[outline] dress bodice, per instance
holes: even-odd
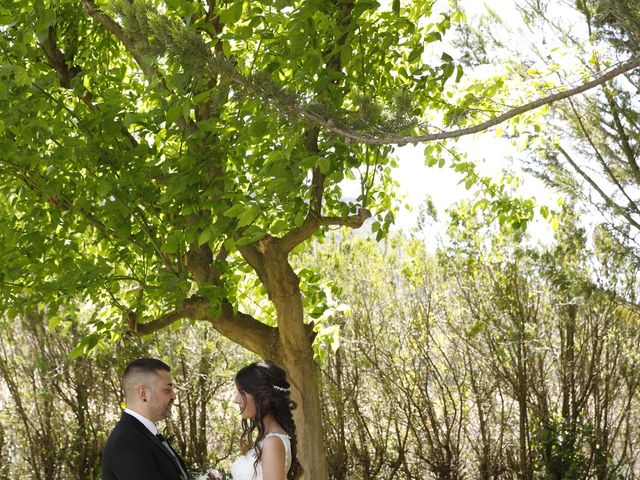
[[[263,474],[262,463],[258,462],[254,471],[254,466],[257,455],[255,448],[251,448],[246,454],[238,458],[233,464],[231,468],[232,480],[263,480]],[[287,434],[273,433],[268,433],[261,442],[268,437],[276,437],[281,439],[285,448],[285,472],[288,472],[291,465],[292,460],[290,439]]]

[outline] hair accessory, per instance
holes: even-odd
[[[273,388],[278,391],[283,392],[289,392],[291,390],[290,387],[288,387],[286,388],[274,385],[273,384]]]

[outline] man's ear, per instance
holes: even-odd
[[[146,387],[143,385],[139,385],[137,388],[137,395],[140,400],[144,402],[148,401],[147,400],[147,396]]]

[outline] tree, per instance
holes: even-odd
[[[95,322],[95,333],[85,338],[76,353],[87,352],[103,339],[117,341],[125,328],[142,336],[185,319],[209,322],[221,334],[261,356],[272,358],[287,367],[299,407],[297,415],[303,463],[316,479],[327,476],[316,367],[313,359],[314,323],[304,312],[314,310],[300,288],[300,275],[290,266],[289,255],[307,240],[333,226],[359,227],[374,213],[373,229],[383,236],[393,219],[389,184],[390,144],[410,141],[421,125],[442,116],[447,127],[477,123],[471,112],[489,105],[484,90],[457,103],[448,100],[447,86],[464,73],[438,43],[454,21],[464,20],[459,11],[432,16],[432,3],[420,0],[404,6],[395,0],[389,9],[368,1],[198,1],[192,0],[93,2],[17,0],[10,9],[0,8],[2,22],[0,104],[0,165],[3,218],[1,228],[3,310],[31,302],[43,302],[55,308],[78,296],[113,306],[113,315]],[[362,193],[356,200],[343,199],[339,182],[354,173],[361,181]],[[638,65],[634,58],[611,76]]]
[[[545,176],[572,196],[594,206],[606,216],[599,234],[611,237],[627,247],[627,251],[637,264],[638,257],[637,235],[640,230],[640,210],[638,206],[637,186],[640,182],[640,152],[638,142],[638,109],[633,99],[640,85],[640,78],[634,70],[615,80],[604,84],[590,95],[559,105],[553,110],[562,120],[556,123],[561,134],[546,143],[538,161],[543,167]],[[609,2],[584,1],[576,3],[580,18],[591,38],[578,45],[567,36],[565,42],[576,46],[586,70],[597,72],[620,56],[633,52],[640,37],[640,11],[636,2],[618,1]],[[557,28],[556,21],[543,7],[535,12],[537,20]]]
[[[278,81],[327,110],[360,102],[361,112],[354,121],[385,121],[403,126],[405,102],[402,91],[409,75],[419,101],[440,102],[443,84],[456,70],[449,56],[432,67],[418,62],[426,34],[436,42],[451,22],[447,15],[428,27],[418,27],[417,20],[431,11],[422,1],[403,11],[385,11],[373,3],[313,2],[291,3],[217,2],[117,3],[111,8],[91,2],[17,2],[11,13],[3,10],[1,111],[3,222],[2,233],[4,309],[27,302],[44,302],[55,308],[77,295],[113,305],[118,313],[96,323],[96,334],[87,337],[81,346],[87,352],[103,338],[116,340],[125,328],[144,335],[186,318],[209,322],[216,330],[245,348],[285,365],[293,382],[303,463],[316,479],[327,477],[316,370],[313,355],[314,324],[305,315],[299,277],[289,264],[289,254],[311,236],[337,224],[357,228],[371,215],[369,208],[382,207],[375,227],[384,232],[392,220],[386,191],[390,148],[351,146],[282,110],[292,94],[273,89],[273,105],[233,82],[235,71],[266,92]],[[360,167],[363,195],[355,201],[342,200],[339,181]],[[399,105],[389,114],[375,110],[370,97]],[[257,302],[266,294],[272,306],[252,314],[250,299]],[[401,49],[388,50],[401,41]]]
[[[599,246],[617,244],[616,248],[625,250],[629,261],[636,264],[639,254],[637,237],[640,227],[637,187],[640,180],[638,136],[638,109],[634,100],[640,84],[637,70],[633,70],[604,83],[586,95],[557,103],[536,121],[520,122],[515,129],[518,143],[524,146],[519,159],[550,185],[602,215],[595,237]],[[543,32],[547,41],[530,43],[516,52],[512,48],[489,41],[480,47],[478,41],[487,39],[486,26],[476,33],[477,39],[466,44],[467,50],[472,46],[488,55],[482,61],[496,61],[496,52],[502,50],[516,76],[539,75],[538,91],[547,91],[558,83],[565,84],[577,75],[585,76],[596,75],[635,52],[640,36],[640,13],[637,2],[585,0],[568,6],[567,2],[522,0],[518,5],[525,25],[534,36]],[[638,293],[625,292],[626,299],[634,298]]]

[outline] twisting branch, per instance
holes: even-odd
[[[139,323],[137,315],[134,311],[127,312],[126,321],[131,331],[136,335],[141,336],[150,334],[167,327],[176,321],[187,318],[211,323],[214,328],[226,337],[250,350],[266,356],[277,355],[279,344],[277,333],[277,328],[269,326],[257,320],[250,315],[234,310],[233,306],[223,299],[218,314],[212,314],[210,310],[211,304],[207,298],[194,296],[184,300],[181,307],[154,320],[144,323]]]
[[[344,226],[356,229],[362,226],[367,219],[371,217],[371,212],[365,208],[360,208],[356,215],[344,217],[332,216],[328,217],[316,216],[309,216],[300,228],[291,231],[282,237],[280,244],[285,252],[289,252],[298,245],[307,239],[311,237],[320,226]]]
[[[232,83],[258,96],[272,105],[284,115],[295,115],[308,121],[313,125],[322,127],[342,137],[348,142],[354,141],[367,144],[386,145],[399,145],[414,144],[460,137],[481,132],[531,110],[583,93],[607,82],[640,66],[640,57],[634,57],[629,60],[583,84],[539,99],[509,110],[498,116],[474,126],[448,131],[409,136],[384,133],[370,133],[357,130],[337,119],[313,111],[311,107],[273,82],[264,79],[271,77],[257,76],[248,78],[239,72],[236,66],[222,55],[212,53],[206,61],[211,72],[219,73]],[[105,26],[112,34],[116,36],[131,53],[145,74],[150,77],[156,76],[163,79],[151,61],[145,61],[135,42],[130,39],[115,21],[98,9],[93,0],[82,0],[83,8],[87,14]],[[200,46],[202,51],[206,50],[203,41]],[[149,45],[145,39],[140,39],[144,44]],[[196,129],[195,125],[189,124],[188,127]]]
[[[292,113],[307,120],[313,124],[321,126],[342,137],[349,142],[353,141],[367,144],[382,145],[405,145],[411,143],[415,144],[464,136],[481,132],[531,110],[563,100],[592,89],[622,74],[630,71],[640,66],[640,57],[635,57],[630,60],[583,84],[565,91],[549,95],[510,110],[494,118],[474,126],[450,131],[412,136],[406,136],[382,134],[376,135],[352,129],[338,120],[326,117],[310,110],[307,106],[296,101],[291,102],[291,95],[285,96],[289,101],[284,101],[275,96],[272,85],[267,87],[244,77],[231,66],[227,65],[221,70],[233,83],[255,93],[272,104],[284,113]]]
[[[133,311],[129,311],[126,318],[128,326],[133,333],[140,336],[149,334],[160,330],[169,326],[176,321],[185,318],[191,318],[204,319],[203,312],[206,312],[210,302],[205,298],[201,297],[192,297],[185,300],[180,308],[161,316],[154,320],[144,323],[138,323],[138,315]]]
[[[640,56],[630,60],[584,84],[558,93],[546,96],[534,101],[508,111],[494,118],[474,126],[456,130],[415,136],[405,136],[385,135],[377,136],[352,130],[347,127],[337,125],[335,120],[324,118],[317,114],[306,109],[298,109],[301,116],[316,124],[320,125],[348,140],[364,143],[381,145],[388,144],[405,145],[411,143],[421,143],[452,138],[457,138],[483,131],[524,113],[588,91],[624,73],[640,67]]]
[[[57,42],[55,34],[55,26],[50,26],[48,29],[48,34],[46,40],[40,43],[41,47],[51,64],[58,74],[60,81],[60,85],[64,88],[71,89],[71,82],[80,71],[80,68],[74,65],[70,66],[64,55],[57,45]]]
[[[344,226],[356,229],[362,226],[362,225],[367,219],[371,217],[371,213],[368,209],[364,208],[360,208],[357,214],[352,216],[344,217],[321,217],[319,220],[319,224],[322,226]]]

